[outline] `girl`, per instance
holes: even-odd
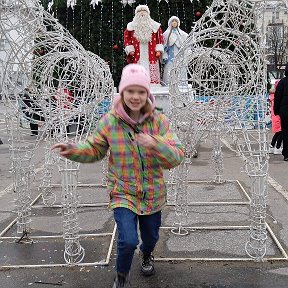
[[[154,271],[154,266],[152,253],[159,238],[159,230],[161,223],[161,210],[165,204],[166,198],[166,192],[162,169],[170,169],[180,164],[184,157],[184,150],[177,137],[170,129],[168,120],[165,116],[155,110],[155,100],[150,91],[150,77],[145,68],[137,64],[130,64],[124,68],[119,86],[119,95],[115,98],[112,110],[102,117],[99,121],[98,127],[91,136],[89,136],[85,144],[77,144],[59,143],[54,145],[52,149],[58,148],[60,155],[73,161],[82,162],[92,162],[102,159],[109,149],[108,177],[110,196],[110,206],[113,210],[118,232],[116,268],[117,272],[113,288],[127,287],[128,275],[130,270],[135,249],[139,243],[137,229],[138,222],[142,241],[140,248],[142,259],[141,271],[146,276],[152,275]]]

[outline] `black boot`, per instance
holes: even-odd
[[[114,283],[112,288],[126,288],[130,287],[127,285],[129,284],[128,279],[129,274],[124,275],[126,274],[120,273],[118,272],[114,280]]]
[[[150,254],[151,255],[145,255],[142,253],[141,252],[142,260],[141,267],[141,271],[144,276],[150,276],[154,274],[155,273],[154,266],[154,256]]]

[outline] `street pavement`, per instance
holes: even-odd
[[[194,158],[189,168],[189,183],[187,199],[189,204],[188,216],[185,218],[188,235],[184,236],[175,235],[170,231],[175,219],[173,194],[169,194],[168,205],[163,211],[160,239],[155,250],[156,265],[156,274],[147,279],[140,274],[140,260],[136,252],[130,277],[131,287],[155,288],[236,287],[269,287],[273,288],[288,287],[288,262],[285,256],[288,251],[288,182],[287,177],[288,163],[283,161],[283,155],[270,155],[269,163],[267,221],[271,230],[268,234],[266,255],[263,262],[256,262],[250,259],[245,252],[245,244],[249,238],[249,214],[250,180],[242,168],[244,164],[235,151],[230,139],[225,137],[222,142],[223,146],[224,166],[223,179],[228,180],[221,184],[213,184],[214,173],[211,160],[212,146],[210,139],[203,140],[200,144],[198,158]],[[80,201],[78,212],[80,231],[80,242],[85,250],[85,256],[80,265],[66,266],[63,258],[64,246],[62,231],[60,177],[56,164],[52,177],[53,191],[57,200],[52,207],[46,207],[39,196],[45,148],[45,141],[29,135],[38,147],[32,159],[33,171],[31,186],[31,198],[36,200],[32,206],[31,237],[33,244],[17,244],[14,239],[19,239],[14,222],[15,214],[13,180],[10,172],[11,164],[9,153],[8,137],[5,130],[3,103],[0,103],[0,139],[4,142],[0,146],[0,177],[0,234],[2,230],[0,241],[0,288],[36,287],[107,288],[112,287],[115,267],[115,252],[114,223],[111,211],[107,208],[108,194],[105,188],[100,185],[103,180],[103,163],[81,164],[79,169],[78,190]],[[166,179],[169,179],[167,170]]]

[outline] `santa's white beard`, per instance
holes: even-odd
[[[134,18],[133,20],[135,29],[134,31],[134,35],[137,40],[141,43],[147,43],[151,40],[153,29],[152,31],[151,19],[149,15],[142,15],[139,13],[137,13]]]

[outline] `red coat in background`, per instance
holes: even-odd
[[[159,23],[153,21],[153,32],[151,37],[151,41],[147,44],[140,43],[134,36],[134,27],[133,22],[128,23],[126,30],[124,32],[124,43],[125,51],[127,55],[127,63],[137,63],[143,65],[150,74],[150,82],[156,84],[160,84],[160,74],[159,61],[156,55],[157,50],[162,53],[164,52],[163,41],[163,37],[162,30]],[[143,51],[145,45],[148,45],[148,52],[147,50],[149,56],[145,59],[141,61],[140,52]],[[130,52],[134,52],[133,56],[130,55]]]
[[[280,132],[281,130],[281,123],[280,116],[274,114],[274,92],[272,93],[270,93],[270,97],[269,98],[271,105],[271,113],[272,131],[273,133]],[[276,81],[274,85],[274,90],[275,90],[277,85],[279,81]]]
[[[71,105],[74,101],[74,99],[72,91],[69,91],[71,90],[65,88],[64,90],[64,94],[68,95],[67,96],[66,100],[67,100],[66,104],[65,104],[64,108],[71,108],[72,105]]]
[[[55,96],[52,97],[52,98],[55,102],[57,110],[58,109],[70,110],[73,106],[74,98],[72,91],[68,90],[70,89],[64,88],[63,90],[60,88],[58,88]]]

